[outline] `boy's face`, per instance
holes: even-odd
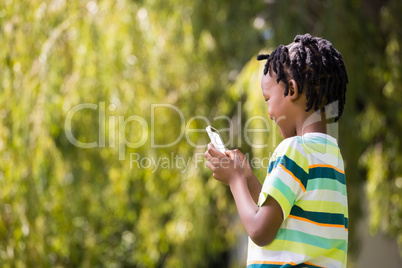
[[[284,96],[285,85],[281,80],[278,84],[276,81],[277,77],[275,73],[270,69],[268,73],[262,77],[261,84],[262,92],[265,100],[268,106],[268,113],[271,119],[279,126],[280,134],[285,138],[291,137],[296,135],[296,127],[294,119],[297,117],[297,113],[294,103],[290,100],[289,96]]]

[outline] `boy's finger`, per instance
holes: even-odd
[[[245,157],[245,156],[240,150],[236,149],[234,150],[237,155],[239,155],[240,159],[246,158]]]
[[[238,153],[238,149],[237,151],[235,150],[231,151],[229,151],[229,157],[233,160],[234,160],[239,163],[242,168],[243,165],[243,161],[242,156]]]
[[[214,168],[215,167],[211,164],[213,163],[210,163],[208,160],[205,164],[209,169],[213,170]]]
[[[242,165],[246,163],[248,163],[248,159],[247,158],[240,150],[236,149],[234,150],[236,154],[239,158],[240,161]]]
[[[236,152],[235,155],[235,159],[241,163],[242,161],[242,159],[240,155]]]
[[[230,157],[228,158],[234,159],[235,155],[236,155],[235,151],[231,150],[227,150],[226,152],[225,150],[225,154],[228,156]]]
[[[208,160],[210,160],[212,157],[209,152],[208,150],[204,153],[204,157]]]
[[[248,160],[245,154],[243,154],[240,150],[236,149],[237,154],[239,155],[240,159],[242,162],[247,161],[248,163]]]
[[[210,162],[210,164],[216,167],[218,167],[220,164],[220,159],[219,159],[215,157],[210,157],[212,158],[208,159],[208,162]]]
[[[208,150],[207,150],[210,155],[214,157],[220,158],[225,157],[225,155],[219,151],[217,150],[213,147],[209,147]]]

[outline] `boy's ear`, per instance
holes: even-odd
[[[300,96],[297,83],[296,82],[294,79],[292,79],[288,81],[288,85],[289,91],[287,98],[288,96],[289,100],[293,102],[293,101],[297,100]]]

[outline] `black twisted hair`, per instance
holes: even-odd
[[[293,78],[297,84],[299,93],[302,93],[304,88],[307,100],[307,107],[306,111],[323,109],[327,105],[338,101],[338,106],[335,121],[339,119],[343,112],[345,103],[345,98],[348,80],[345,66],[343,60],[342,55],[334,48],[330,42],[322,38],[313,37],[309,34],[297,35],[292,43],[287,46],[281,45],[270,54],[262,54],[257,56],[257,60],[267,60],[264,70],[264,76],[268,73],[270,69],[276,73],[277,77],[277,84],[282,80],[285,84],[285,90],[284,95],[287,96],[289,92],[288,81]]]

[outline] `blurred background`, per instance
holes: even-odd
[[[245,267],[246,237],[228,188],[214,180],[204,164],[203,154],[210,139],[203,130],[209,123],[221,131],[228,148],[239,148],[251,159],[268,159],[281,138],[274,125],[266,122],[267,108],[260,92],[261,65],[255,58],[260,51],[270,52],[279,45],[291,43],[296,34],[309,33],[329,39],[342,54],[350,77],[345,110],[338,126],[338,136],[346,166],[350,218],[349,267],[402,267],[402,88],[402,15],[402,2],[398,0],[302,0],[298,1],[282,0],[237,1],[231,0],[137,0],[96,1],[76,0],[1,0],[0,8],[0,267]],[[263,164],[254,168],[258,178],[263,182],[266,169]]]

